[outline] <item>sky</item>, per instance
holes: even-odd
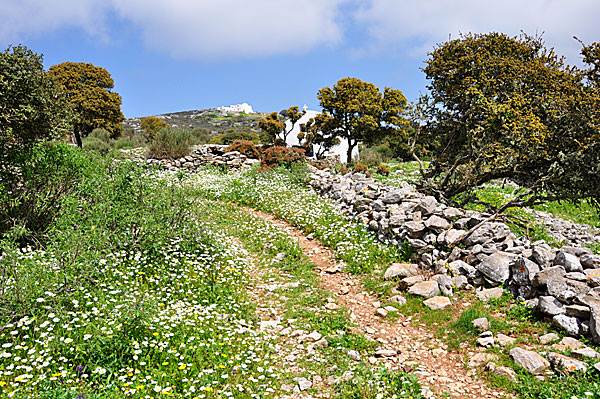
[[[262,113],[276,111],[295,105],[320,109],[316,91],[349,76],[373,83],[381,88],[388,87],[401,90],[410,101],[427,92],[427,82],[421,69],[434,46],[465,33],[503,32],[513,36],[523,32],[531,35],[542,34],[547,46],[564,56],[569,64],[581,65],[580,45],[573,36],[587,43],[600,41],[600,0],[240,0],[0,0],[0,43],[3,51],[10,45],[22,44],[43,55],[45,68],[64,62],[88,62],[107,69],[115,81],[115,91],[122,96],[122,111],[126,117],[138,117],[188,110],[209,108],[246,102]]]

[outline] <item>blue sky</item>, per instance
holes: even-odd
[[[456,37],[462,32],[484,32],[498,31],[516,35],[522,30],[529,34],[542,33],[547,45],[566,57],[569,63],[579,64],[579,43],[571,38],[575,35],[587,43],[600,40],[600,0],[422,0],[418,1],[390,0],[0,0],[0,43],[4,49],[11,44],[23,44],[44,56],[45,67],[64,62],[89,62],[107,69],[115,81],[115,89],[123,98],[122,109],[126,117],[143,116],[247,102],[257,111],[270,112],[296,105],[319,109],[317,91],[347,76],[402,90],[410,101],[426,90],[426,80],[420,69],[434,45]]]

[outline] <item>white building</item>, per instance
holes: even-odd
[[[216,109],[220,111],[223,113],[240,113],[253,114],[254,112],[252,106],[246,103],[241,103],[243,104],[239,104],[228,106],[223,106]]]
[[[306,109],[307,108],[305,104],[304,109],[306,113],[295,125],[293,131],[288,135],[286,143],[288,146],[299,145],[298,134],[300,131],[300,125],[306,123],[310,118],[314,117],[321,112]],[[328,153],[329,154],[339,155],[340,160],[343,164],[348,162],[347,157],[348,144],[346,140],[340,138],[340,144],[332,148]],[[358,158],[359,154],[358,147],[354,147],[352,155],[352,158]],[[291,125],[291,121],[286,121],[286,131],[290,129]],[[314,149],[316,150],[320,147],[315,144]]]

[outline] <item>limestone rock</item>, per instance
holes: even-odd
[[[539,339],[541,344],[546,345],[552,342],[558,341],[561,338],[555,333],[549,333],[542,335]]]
[[[441,310],[451,305],[451,302],[449,298],[445,296],[434,296],[424,301],[423,304],[429,308],[433,310]]]
[[[526,350],[517,347],[510,350],[509,354],[516,364],[524,368],[529,372],[535,375],[541,374],[550,366],[549,362],[536,352]]]
[[[576,339],[569,337],[564,337],[560,342],[553,345],[551,346],[555,349],[561,351],[565,351],[583,348],[584,346],[585,345]]]
[[[393,302],[398,304],[401,306],[406,304],[406,298],[401,295],[395,295],[389,298],[390,303],[391,302]]]
[[[448,268],[454,275],[462,275],[468,278],[474,278],[476,273],[476,268],[461,260],[456,260],[449,263]]]
[[[543,313],[552,316],[566,313],[565,306],[553,296],[540,296],[538,303],[538,310]]]
[[[586,372],[589,366],[585,362],[568,357],[564,355],[553,352],[551,352],[548,357],[553,367],[557,370],[566,374],[571,374],[577,372]]]
[[[534,276],[533,281],[534,286],[542,288],[546,286],[548,281],[552,280],[559,277],[563,277],[566,273],[565,267],[561,266],[554,266],[543,270],[538,273]]]
[[[427,228],[435,230],[443,230],[447,229],[450,225],[450,223],[445,219],[436,215],[432,215],[431,217],[427,219],[424,223]]]
[[[503,290],[500,286],[495,288],[486,289],[484,288],[480,289],[475,292],[476,297],[480,300],[484,302],[486,302],[493,298],[500,298],[503,294]]]
[[[572,336],[577,336],[580,332],[580,328],[579,324],[578,319],[574,317],[570,317],[564,314],[558,314],[553,317],[552,323],[553,325],[562,329]]]
[[[566,304],[574,298],[583,298],[590,290],[587,284],[562,277],[558,277],[550,280],[546,283],[548,294],[553,296]]]
[[[571,354],[575,357],[582,359],[600,359],[600,353],[589,347],[584,347],[582,348],[576,349],[571,352]]]
[[[587,254],[583,254],[579,259],[582,266],[587,269],[596,269],[600,268],[600,255],[593,254],[591,255]]]
[[[499,251],[485,258],[478,266],[478,270],[489,284],[493,286],[497,286],[507,281],[510,275],[510,265],[515,255]]]
[[[560,250],[562,251],[558,251],[554,259],[554,265],[559,266],[563,266],[567,272],[583,272],[583,268],[580,262],[578,257],[570,253]]]
[[[401,280],[399,285],[401,289],[405,290],[414,285],[421,282],[425,281],[425,280],[424,276],[420,275],[415,276],[407,277]]]
[[[510,229],[506,224],[502,223],[495,223],[485,223],[476,230],[468,237],[463,240],[467,246],[471,246],[477,244],[484,244],[493,241],[500,241],[507,237],[510,233]]]
[[[390,279],[397,278],[401,279],[417,275],[419,271],[417,266],[413,264],[399,263],[394,263],[388,267],[383,276],[384,280],[388,280]]]
[[[467,277],[460,275],[458,276],[452,277],[452,282],[454,286],[455,289],[460,290],[461,290],[467,287],[468,283],[468,281]]]
[[[472,323],[473,327],[480,332],[484,332],[488,330],[489,328],[489,322],[487,318],[483,317],[482,318],[478,318],[473,320]]]
[[[437,282],[432,280],[420,282],[410,287],[408,292],[413,295],[420,296],[428,299],[440,294],[439,286]]]
[[[449,276],[445,274],[442,274],[437,277],[437,281],[440,289],[443,295],[452,297],[453,293],[453,285],[454,285],[452,280]]]
[[[507,346],[512,345],[516,342],[516,339],[500,333],[496,335],[496,341],[499,345],[503,347]]]

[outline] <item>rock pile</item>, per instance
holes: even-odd
[[[506,224],[494,221],[486,222],[488,216],[479,212],[453,208],[437,202],[435,198],[421,194],[407,183],[394,187],[379,183],[361,174],[334,175],[328,170],[311,169],[311,185],[318,193],[338,201],[341,207],[367,225],[381,241],[395,245],[407,245],[414,250],[414,259],[420,270],[398,264],[386,272],[386,277],[400,280],[400,288],[427,298],[440,295],[451,296],[454,289],[472,288],[476,286],[506,286],[515,295],[550,318],[554,324],[573,336],[590,335],[596,343],[600,343],[600,256],[593,254],[589,248],[570,246],[554,249],[544,241],[531,242],[527,237],[517,237]],[[478,291],[483,297],[497,294],[491,290]],[[425,280],[423,271],[428,271],[434,276]],[[478,226],[468,237],[466,231]]]
[[[256,159],[250,159],[236,151],[226,152],[228,146],[224,145],[202,145],[200,146],[194,146],[190,155],[177,159],[159,159],[145,158],[142,153],[134,156],[133,160],[140,163],[145,163],[149,165],[157,165],[170,170],[176,170],[181,169],[192,172],[196,171],[201,168],[208,165],[223,166],[229,169],[241,170],[261,162]]]

